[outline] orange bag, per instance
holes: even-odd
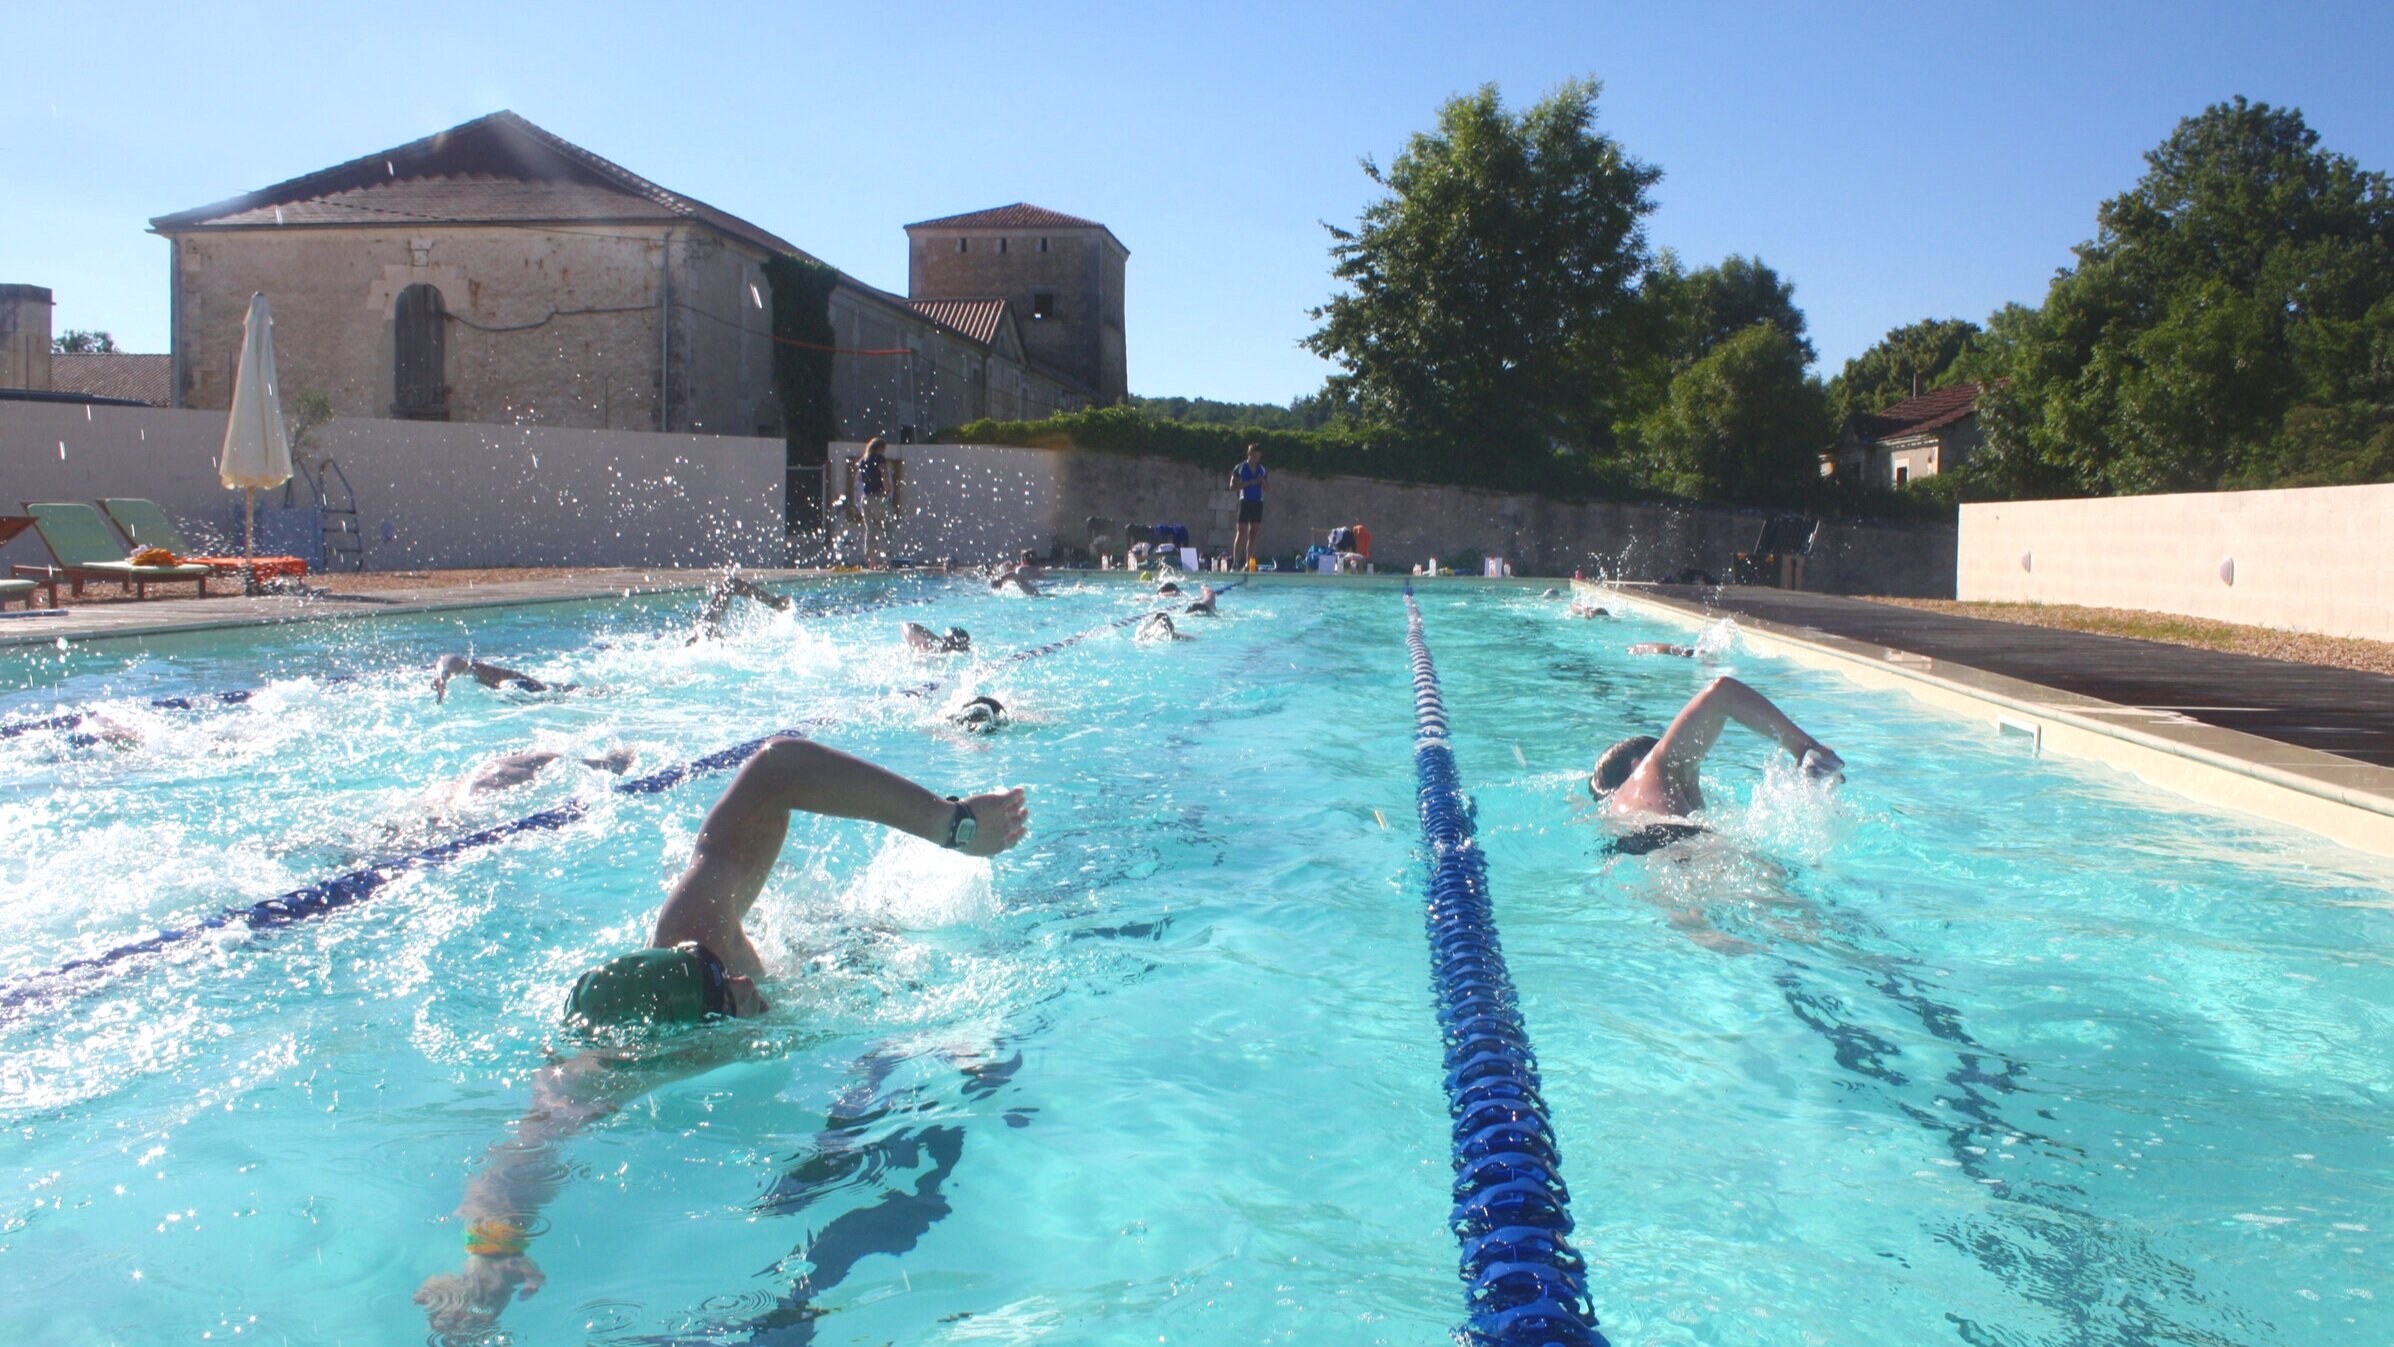
[[[167,548],[155,546],[146,546],[135,549],[128,559],[131,564],[143,566],[173,566],[181,564],[180,559]]]

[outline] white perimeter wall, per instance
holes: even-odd
[[[1963,505],[1961,509],[1956,591],[1961,600],[2016,601],[2141,609],[2324,634],[2394,641],[2394,485],[2365,486]]]
[[[787,563],[783,539],[784,443],[778,439],[340,418],[314,432],[306,455],[336,457],[356,489],[368,570],[540,565],[644,566]],[[128,496],[155,499],[197,544],[211,534],[240,546],[241,495],[221,488],[214,473],[225,425],[223,412],[0,401],[0,513],[18,514],[18,502]],[[0,548],[0,562],[46,562],[46,552],[31,532]],[[261,504],[282,499],[278,491],[260,493]],[[293,499],[313,503],[302,483]]]

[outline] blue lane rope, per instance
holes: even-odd
[[[1568,1240],[1573,1226],[1558,1147],[1540,1090],[1538,1071],[1494,925],[1485,854],[1476,843],[1472,808],[1463,797],[1449,738],[1449,721],[1412,586],[1404,590],[1418,733],[1415,750],[1419,815],[1430,863],[1424,892],[1454,1145],[1451,1227],[1461,1243],[1460,1274],[1467,1287],[1467,1340],[1475,1347],[1605,1347],[1586,1288],[1584,1260]]]
[[[150,936],[26,976],[0,989],[0,1017],[12,1016],[28,1004],[71,992],[68,981],[139,956],[158,953],[209,931],[237,926],[263,931],[341,909],[369,898],[403,875],[440,868],[455,859],[525,833],[560,830],[589,816],[587,804],[569,802],[401,856],[354,870],[252,904],[221,909],[187,926],[163,929]],[[631,796],[657,794],[686,781],[739,766],[776,736],[804,737],[803,730],[837,724],[836,716],[820,715],[773,735],[756,738],[612,787],[613,793]],[[1140,612],[1059,640],[1010,653],[1009,661],[1017,663],[1049,655],[1148,617]],[[949,681],[943,678],[899,690],[906,697],[927,697]]]

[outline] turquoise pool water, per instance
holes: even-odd
[[[459,803],[443,787],[498,751],[633,746],[649,771],[815,716],[815,736],[951,792],[1029,784],[1033,834],[992,866],[842,821],[800,820],[760,909],[775,1009],[729,1030],[736,1060],[657,1090],[573,1140],[535,1252],[549,1285],[506,1311],[494,1342],[1430,1343],[1460,1322],[1445,1113],[1422,933],[1403,608],[1392,586],[1249,585],[1171,646],[1110,630],[1039,660],[1003,657],[1139,611],[1129,588],[1090,580],[1043,599],[993,598],[966,582],[862,581],[797,590],[801,609],[891,602],[861,614],[738,612],[727,640],[690,648],[687,599],[494,610],[132,648],[106,645],[0,655],[0,720],[101,704],[142,743],[80,746],[51,731],[0,742],[0,982],[571,798],[589,813],[405,878],[361,905],[270,933],[221,930],[117,967],[85,993],[0,1016],[0,1278],[13,1342],[424,1342],[416,1286],[462,1261],[449,1211],[559,1052],[556,1005],[581,967],[636,942],[723,777],[636,797],[576,765],[498,799]],[[1526,587],[1436,586],[1422,602],[1526,1020],[1539,1052],[1597,1308],[1614,1343],[2386,1343],[2393,1334],[2394,868],[2302,834],[2217,813],[1724,642],[1712,663],[1626,658],[1624,645],[1671,634],[1638,621],[1570,622]],[[1707,775],[1720,837],[1674,855],[1609,860],[1579,782],[1596,748],[1661,721],[1713,671],[1752,681],[1848,758],[1845,788],[1807,788],[1734,731]],[[467,643],[484,656],[603,690],[544,702],[460,689],[436,707],[423,668]],[[971,628],[974,659],[918,661],[897,643],[900,619]],[[981,691],[1017,708],[1018,726],[987,739],[945,729],[940,712]],[[148,698],[262,684],[250,705],[158,713]]]

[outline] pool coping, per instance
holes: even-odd
[[[2105,763],[2174,793],[2300,828],[2374,855],[2394,857],[2394,769],[2196,721],[2179,713],[2119,704],[1900,649],[1740,614],[1726,613],[1637,585],[1574,581],[1572,590],[1696,630],[1731,617],[1740,635],[1758,649],[1846,675],[1867,688],[1900,690],[1937,709],[1992,721],[1997,732],[2025,735],[2037,750]]]
[[[162,601],[158,609],[181,609],[194,602],[211,605],[198,615],[182,617],[141,605],[110,604],[100,608],[68,609],[63,619],[13,618],[0,625],[0,649],[124,640],[503,607],[548,605],[702,590],[719,578],[720,569],[608,568],[574,576],[451,587],[385,591],[384,596],[338,599],[267,597]],[[867,573],[760,567],[742,572],[761,581],[849,578]],[[112,620],[127,609],[126,620]]]

